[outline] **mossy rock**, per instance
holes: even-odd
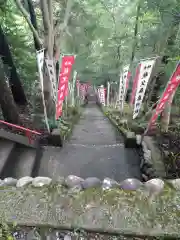
[[[52,185],[36,188],[30,185],[25,188],[5,187],[1,187],[0,192],[0,202],[1,206],[0,211],[1,220],[5,223],[11,223],[15,222],[17,225],[36,226],[43,228],[80,229],[92,229],[96,232],[108,232],[122,234],[130,234],[134,236],[148,236],[161,237],[166,235],[176,237],[180,237],[179,228],[180,223],[179,212],[179,206],[180,192],[173,189],[170,185],[166,184],[163,191],[152,199],[143,189],[144,188],[134,191],[127,191],[120,189],[102,190],[102,188],[93,188],[78,192],[70,193],[68,189],[59,184],[50,184]]]

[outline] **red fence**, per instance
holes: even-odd
[[[0,123],[4,124],[11,127],[15,128],[23,132],[25,132],[25,134],[29,141],[30,144],[32,139],[32,134],[37,135],[41,135],[41,133],[34,130],[33,130],[26,128],[25,128],[21,126],[9,123],[2,120],[0,120]]]

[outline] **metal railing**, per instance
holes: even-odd
[[[1,123],[7,126],[18,129],[19,130],[25,132],[25,136],[28,138],[29,142],[30,145],[32,141],[32,134],[36,135],[40,135],[38,136],[42,135],[41,133],[34,130],[32,130],[28,128],[23,127],[18,125],[6,122],[7,121],[0,120],[0,124]]]

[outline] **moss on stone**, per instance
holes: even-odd
[[[47,187],[37,188],[30,186],[26,188],[18,189],[12,187],[0,188],[0,214],[3,221],[11,222],[15,222],[18,224],[36,225],[40,224],[46,226],[52,225],[56,227],[69,227],[94,229],[115,231],[124,232],[128,232],[136,234],[159,235],[166,233],[170,235],[175,234],[179,235],[180,213],[179,201],[180,197],[180,192],[174,190],[170,186],[166,185],[163,192],[152,200],[143,189],[135,191],[125,191],[121,189],[113,189],[104,191],[100,188],[92,189],[88,189],[82,192],[74,193],[68,190],[68,189],[57,184],[53,184]]]

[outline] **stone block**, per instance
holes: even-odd
[[[144,158],[145,162],[150,163],[152,163],[151,158],[151,151],[150,150],[146,150],[145,152],[144,150]]]
[[[136,137],[134,132],[127,132],[125,135],[125,144],[124,142],[125,148],[136,148],[137,146],[136,141]]]
[[[48,145],[52,146],[61,147],[63,146],[63,141],[60,135],[60,130],[58,129],[53,129],[50,134],[48,133],[49,134],[44,134],[39,141],[40,144],[43,145]]]
[[[164,164],[163,157],[164,157],[159,148],[155,138],[149,137],[150,136],[145,136],[144,139],[145,145],[146,143],[147,149],[149,149],[151,152],[151,161],[153,165],[153,167],[156,171],[157,176],[161,177],[162,178],[166,177],[166,173]]]
[[[141,143],[141,139],[142,139],[141,135],[136,135],[136,142],[139,146]]]
[[[145,141],[142,141],[142,148],[144,152],[148,150],[147,146]]]

